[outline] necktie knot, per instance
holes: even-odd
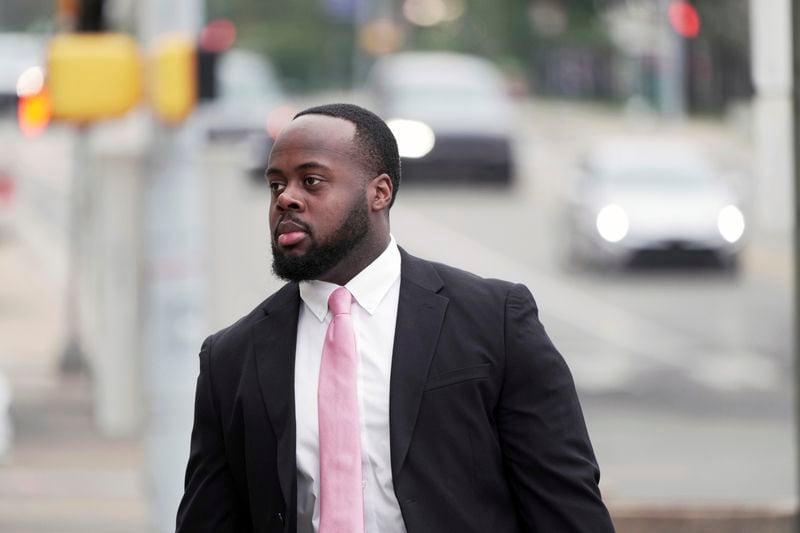
[[[350,314],[352,302],[352,294],[344,287],[339,287],[332,292],[329,298],[328,303],[329,309],[332,311],[334,315],[343,314]]]

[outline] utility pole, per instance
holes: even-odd
[[[792,146],[795,157],[793,161],[794,181],[794,197],[795,201],[793,234],[794,262],[794,301],[793,308],[794,326],[793,331],[794,371],[795,375],[794,384],[795,408],[795,440],[797,464],[800,464],[800,336],[800,282],[800,247],[797,242],[800,237],[800,205],[800,148],[800,33],[800,7],[794,2],[791,7],[792,51],[792,99],[793,103],[792,118],[793,133],[792,138]],[[795,513],[795,531],[800,533],[800,517]],[[796,472],[798,487],[800,491],[800,472]]]
[[[60,372],[67,374],[76,374],[86,371],[87,365],[84,349],[84,341],[86,310],[81,304],[81,288],[85,288],[87,263],[85,254],[87,250],[87,240],[85,232],[88,228],[87,210],[91,208],[88,198],[90,193],[87,183],[90,161],[88,153],[88,135],[86,126],[79,126],[75,134],[73,153],[73,167],[69,195],[69,237],[67,272],[67,282],[65,288],[65,336],[59,362]]]
[[[183,122],[169,125],[151,120],[152,142],[143,197],[144,243],[143,337],[144,341],[144,380],[147,400],[146,437],[147,476],[153,501],[153,514],[157,531],[174,531],[176,509],[183,490],[183,477],[188,456],[199,347],[206,329],[206,231],[204,225],[204,183],[198,159],[202,151],[203,138],[193,115]],[[204,17],[202,0],[143,0],[139,5],[139,34],[143,49],[148,50],[159,36],[179,32],[196,39]]]
[[[750,13],[752,73],[755,90],[752,106],[754,155],[753,176],[753,222],[751,235],[769,238],[782,238],[788,235],[793,223],[793,197],[791,191],[793,185],[792,102],[792,28],[791,23],[793,2],[789,0],[750,0]]]
[[[686,110],[685,85],[686,41],[684,37],[676,32],[669,24],[669,9],[671,0],[660,0],[658,6],[659,34],[658,38],[660,54],[658,65],[659,75],[658,79],[659,97],[659,107],[663,116],[670,118],[683,118]]]
[[[134,435],[140,428],[142,405],[140,361],[139,282],[141,220],[138,199],[141,182],[138,164],[142,158],[141,144],[127,134],[133,115],[121,118],[137,104],[141,82],[137,46],[129,36],[108,31],[106,11],[115,4],[101,0],[63,1],[57,3],[59,34],[52,39],[48,51],[48,77],[54,117],[72,125],[75,133],[72,178],[70,182],[69,267],[65,298],[65,341],[60,361],[62,371],[86,370],[91,380],[94,421],[103,434],[116,437]],[[109,64],[118,67],[115,76],[108,78]],[[110,117],[122,120],[106,122]]]
[[[90,186],[91,180],[88,125],[77,126],[74,144],[73,169],[70,187],[69,206],[70,214],[68,266],[65,300],[65,338],[59,362],[60,370],[65,373],[79,373],[87,370],[87,365],[85,349],[87,318],[87,290],[90,286],[87,269],[88,245],[90,241],[86,235],[91,225],[88,213],[94,207],[90,197],[92,193]],[[104,30],[103,2],[99,0],[85,0],[73,14],[74,19],[70,21],[75,27],[64,27],[66,31],[89,32],[99,32]]]

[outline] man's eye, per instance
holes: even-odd
[[[321,181],[319,178],[311,176],[304,178],[304,184],[307,186],[312,186],[312,187],[320,183]]]
[[[269,183],[269,188],[275,193],[281,192],[285,187],[286,186],[282,183],[273,181]]]

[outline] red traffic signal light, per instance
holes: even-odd
[[[210,22],[202,29],[199,40],[199,46],[203,51],[220,53],[232,47],[236,40],[237,34],[236,26],[232,21],[225,19],[218,19]]]
[[[668,15],[670,23],[674,30],[680,35],[687,38],[694,38],[698,36],[701,28],[701,20],[696,8],[692,4],[685,0],[677,0],[670,3],[668,10]]]

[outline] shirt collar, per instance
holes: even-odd
[[[378,306],[400,275],[401,265],[401,257],[394,237],[390,235],[390,241],[386,249],[370,264],[348,282],[345,286],[351,293],[357,303],[371,315],[375,312]],[[330,295],[338,286],[332,283],[318,280],[300,281],[299,286],[300,296],[310,311],[317,317],[319,321],[323,322],[328,312],[328,299]]]

